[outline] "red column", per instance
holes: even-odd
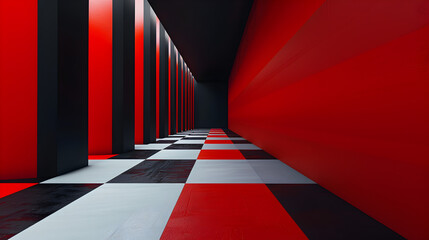
[[[144,41],[144,0],[135,0],[135,144],[143,144],[144,130],[143,131],[144,121],[144,110],[143,112],[144,104]]]
[[[0,1],[0,120],[0,179],[35,178],[37,175],[37,55],[38,5],[37,1],[29,0],[21,1]]]
[[[89,46],[88,59],[88,150],[89,154],[110,154],[112,151],[112,0],[89,0],[89,23],[88,42]]]

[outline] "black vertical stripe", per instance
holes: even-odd
[[[170,117],[171,124],[170,125],[171,132],[172,134],[176,133],[176,53],[174,44],[170,40],[170,56],[171,62],[170,66],[171,72],[171,78],[170,87],[171,85],[170,94],[170,104],[171,108]]]
[[[145,0],[144,3],[144,143],[150,143],[156,141],[156,16],[148,2]]]
[[[162,24],[160,24],[160,53],[159,62],[160,60],[159,67],[159,82],[160,86],[159,89],[159,98],[160,96],[159,103],[159,136],[160,138],[168,136],[168,66],[168,43],[166,37],[166,33],[164,28]]]
[[[135,29],[134,25],[135,5],[134,0],[113,0],[113,47],[112,52],[113,56],[112,67],[113,74],[112,89],[112,153],[120,153],[130,151],[134,149],[134,83],[134,53]]]
[[[182,72],[183,66],[183,62],[179,52],[178,57],[179,55],[178,62],[179,60],[178,71],[178,110],[177,108],[178,114],[177,113],[178,121],[178,127],[177,132],[182,132],[182,114],[181,110],[182,96],[181,88],[183,75],[183,70]]]
[[[87,165],[88,145],[88,36],[88,0],[63,1],[39,0],[38,5],[38,135],[38,161],[37,166],[38,178],[43,179],[49,178]]]

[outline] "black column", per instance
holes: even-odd
[[[42,180],[86,166],[88,162],[88,29],[88,0],[61,1],[57,0],[38,0],[38,117],[37,156],[38,160],[37,167],[37,176]]]
[[[162,138],[168,136],[168,66],[168,41],[165,30],[162,24],[160,24],[160,43],[159,74],[160,79],[159,80],[159,98],[160,96],[159,103],[159,137]]]
[[[170,120],[171,124],[170,126],[171,132],[172,134],[176,133],[176,53],[174,44],[170,40],[170,60],[171,58],[170,65],[171,72],[170,83],[170,87],[171,85],[170,92],[170,103],[171,109],[170,115],[171,119]]]
[[[113,153],[120,153],[134,150],[134,62],[135,20],[134,21],[135,9],[135,5],[134,0],[113,0],[113,47],[112,51],[113,57],[112,67],[113,71],[112,112],[112,149]]]
[[[156,16],[152,9],[147,0],[145,0],[144,3],[144,143],[150,143],[156,141]]]
[[[177,132],[182,132],[182,104],[182,91],[181,93],[182,88],[183,70],[183,61],[181,58],[180,53],[177,55],[179,55],[178,62],[179,60],[178,71],[178,111],[177,118],[178,116],[178,127]]]

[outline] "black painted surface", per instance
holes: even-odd
[[[22,231],[46,217],[101,185],[99,184],[38,184],[2,198],[0,198],[0,240],[7,239]]]
[[[183,74],[183,61],[181,58],[180,52],[178,55],[178,64],[179,62],[178,69],[178,81],[177,85],[178,89],[177,100],[178,98],[178,108],[177,110],[178,112],[177,116],[178,120],[177,124],[178,122],[177,132],[181,132],[183,131],[182,126],[182,92]]]
[[[223,130],[228,137],[241,137],[241,136],[230,130],[226,129]]]
[[[160,23],[160,37],[159,68],[159,136],[160,138],[168,136],[168,66],[168,44],[164,27]]]
[[[253,1],[251,0],[214,0],[210,1],[206,0],[149,0],[162,23],[181,52],[189,67],[192,71],[197,81],[222,81],[227,82],[245,26]]]
[[[113,52],[112,73],[113,77],[112,94],[112,149],[113,153],[123,153],[134,149],[134,90],[135,86],[134,71],[134,60],[135,53],[134,48],[135,34],[134,19],[135,5],[134,0],[113,0]]]
[[[272,156],[263,150],[240,150],[240,151],[245,158],[246,159],[274,159],[276,158]]]
[[[144,128],[144,135],[143,139],[144,143],[150,143],[156,141],[156,16],[148,2],[144,0]]]
[[[333,240],[338,239],[348,239],[352,240],[371,239],[383,240],[404,239],[399,235],[353,206],[320,186],[315,184],[267,184],[268,187],[289,214],[309,239]]]
[[[170,41],[170,60],[171,58],[170,65],[171,72],[170,79],[170,107],[171,105],[170,112],[170,133],[172,134],[176,133],[176,52],[175,47],[172,41]]]
[[[110,183],[185,183],[195,163],[195,160],[147,160],[139,164],[118,176],[110,181]]]
[[[40,181],[40,179],[34,178],[31,178],[27,179],[14,179],[0,180],[0,183],[39,183]]]
[[[161,143],[159,144],[168,143],[174,143],[179,140],[157,140],[156,143]]]
[[[231,140],[233,144],[245,144],[252,143],[247,140]]]
[[[83,167],[87,165],[88,145],[87,139],[88,133],[88,0],[62,1],[39,0],[38,5],[38,127],[38,161],[37,165],[38,178],[42,180]]]
[[[195,149],[202,149],[203,145],[204,144],[173,144],[164,149],[177,149],[175,150],[180,149],[186,150]]]
[[[159,151],[160,150],[136,150],[120,154],[110,158],[108,159],[145,159],[153,155]]]
[[[227,128],[228,124],[228,82],[196,82],[195,89],[195,128]]]

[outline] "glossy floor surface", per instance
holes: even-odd
[[[135,151],[118,155],[90,156],[89,166],[39,183],[0,183],[0,239],[46,240],[71,239],[87,240],[110,239],[318,239],[403,239],[383,225],[329,192],[298,172],[231,131],[218,129],[201,129],[176,134],[147,145],[136,145]]]

